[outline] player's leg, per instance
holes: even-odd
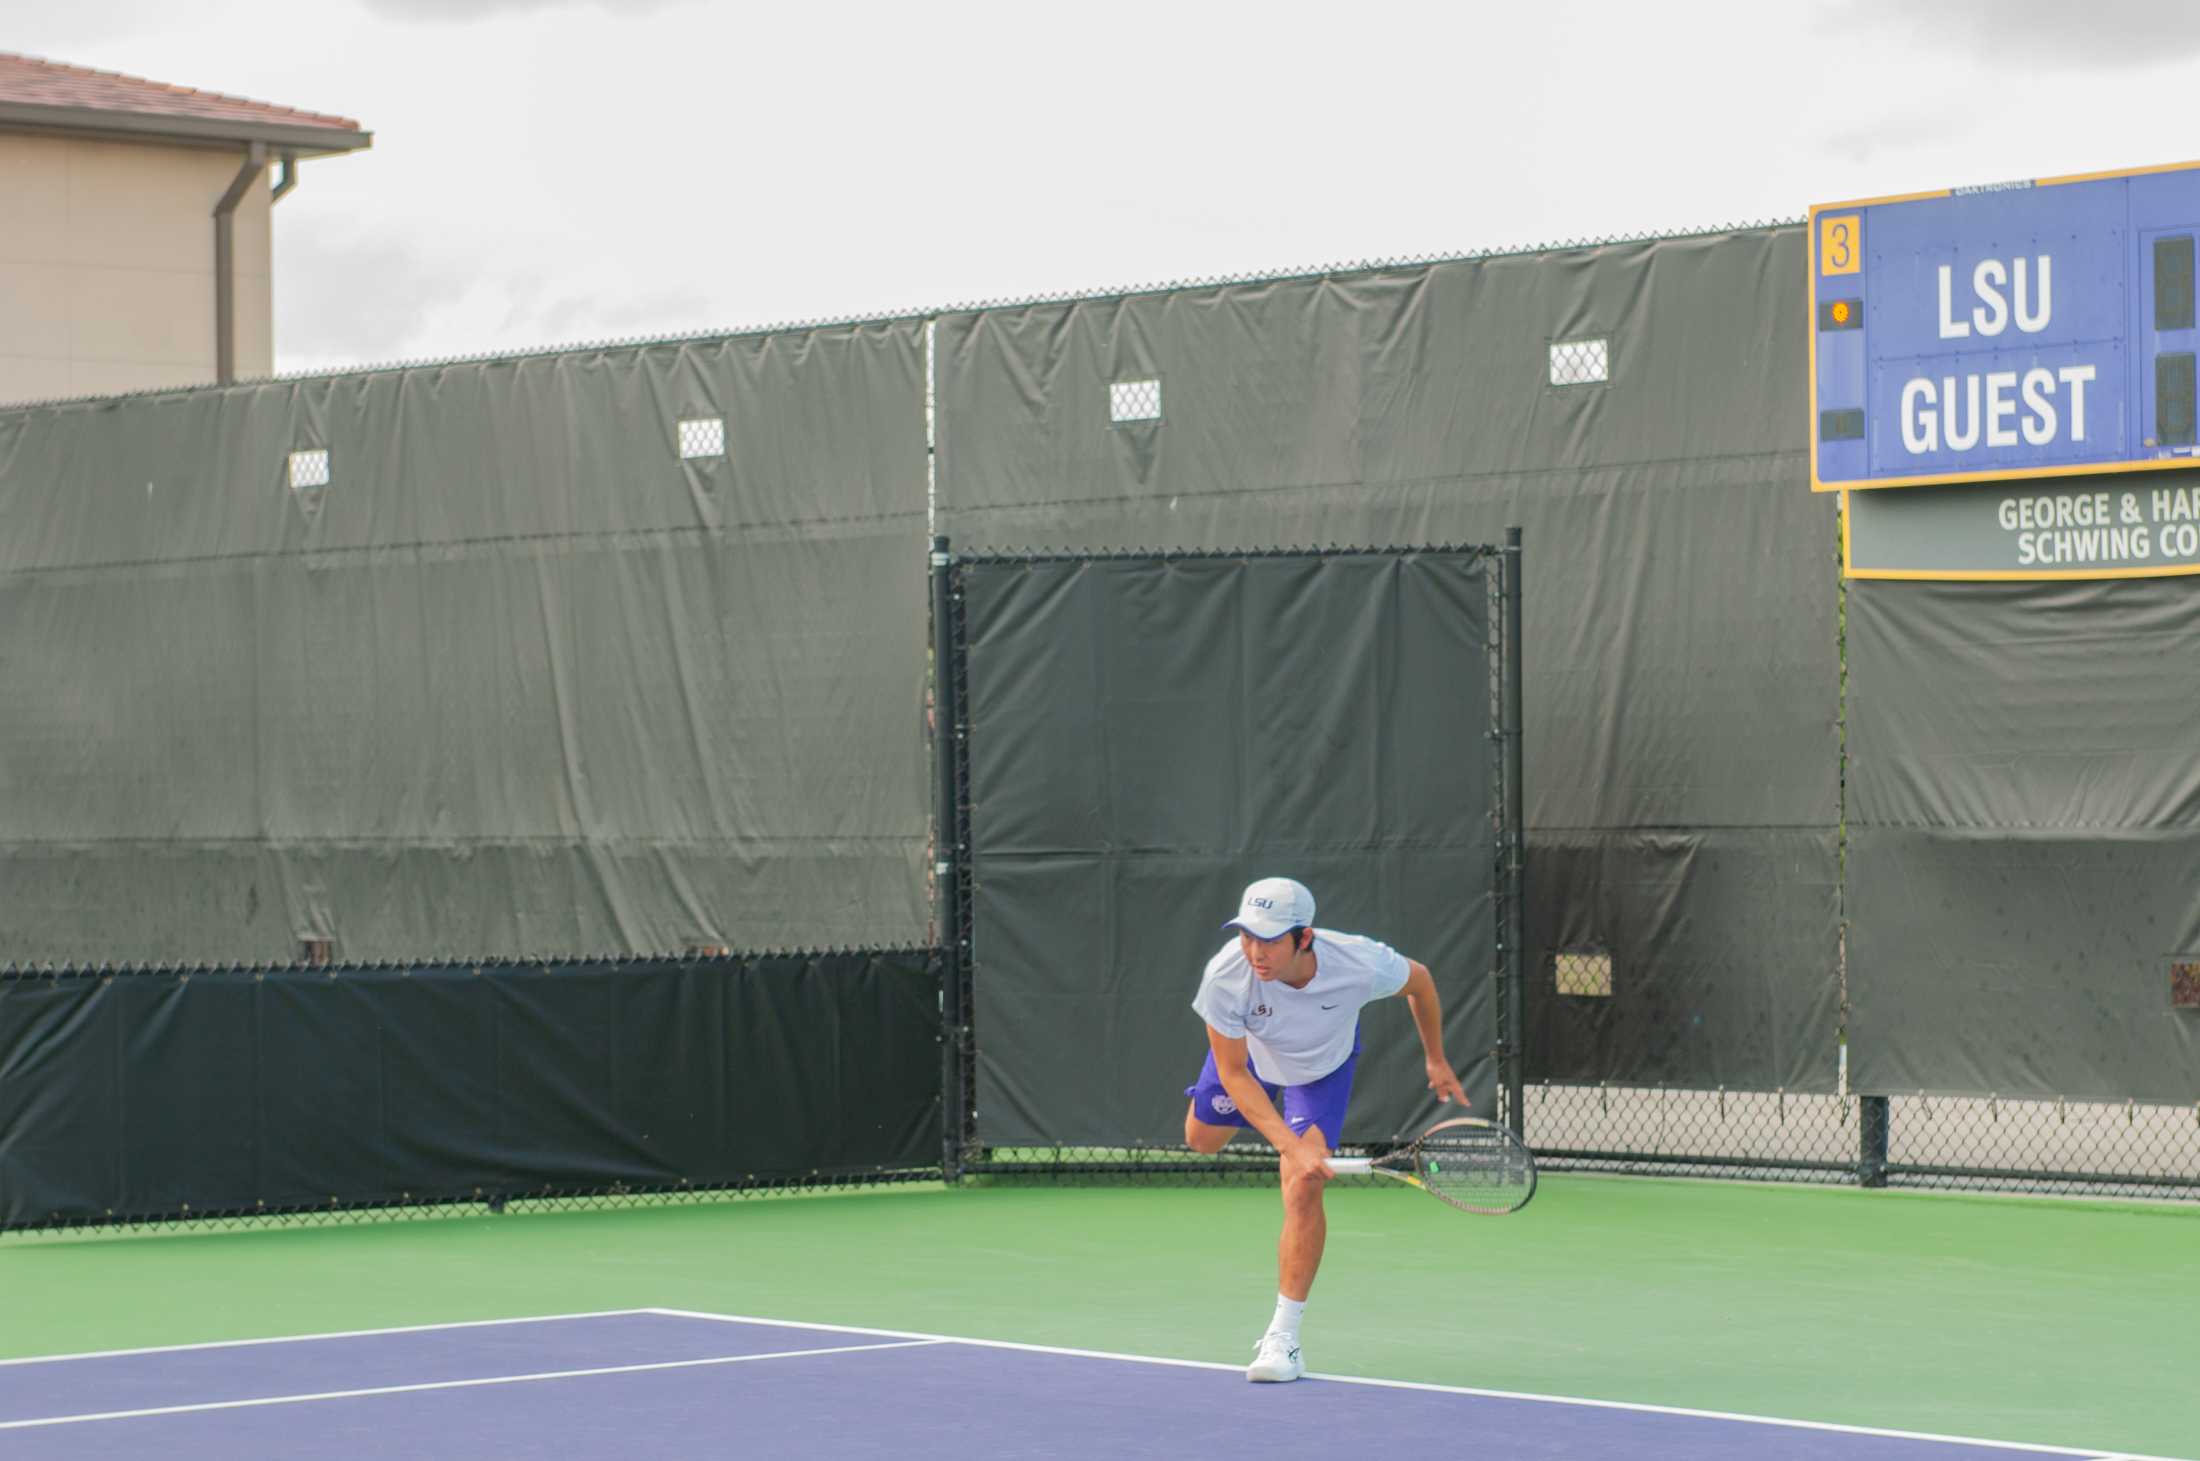
[[[1279,1242],[1279,1294],[1302,1306],[1308,1298],[1326,1243],[1326,1217],[1323,1203],[1324,1179],[1319,1176],[1289,1176],[1283,1183],[1284,1224]],[[1325,1157],[1331,1146],[1319,1124],[1310,1124],[1302,1132],[1303,1138],[1320,1141]]]
[[[1278,1248],[1278,1298],[1275,1312],[1248,1371],[1248,1379],[1267,1381],[1293,1380],[1303,1373],[1298,1332],[1326,1242],[1325,1181],[1318,1177],[1287,1178],[1283,1183],[1284,1222]],[[1304,1138],[1319,1142],[1325,1155],[1344,1126],[1358,1050],[1338,1070],[1316,1082],[1286,1088],[1281,1109],[1287,1124]]]
[[[1248,1124],[1223,1086],[1210,1050],[1196,1081],[1184,1091],[1189,1100],[1185,1121],[1185,1141],[1193,1150],[1204,1153],[1217,1153],[1237,1132]],[[1273,1099],[1281,1089],[1263,1084]]]
[[[1188,1106],[1185,1121],[1185,1141],[1187,1146],[1200,1153],[1211,1154],[1219,1152],[1235,1134],[1239,1127],[1211,1125],[1199,1119],[1200,1105],[1195,1101]]]
[[[1310,1292],[1327,1237],[1323,1197],[1326,1181],[1313,1176],[1283,1183],[1284,1229],[1279,1249],[1279,1289],[1283,1297],[1303,1304]],[[1286,1088],[1281,1108],[1286,1123],[1303,1138],[1318,1141],[1325,1156],[1332,1150],[1344,1124],[1350,1100],[1358,1048],[1336,1070],[1314,1082]]]

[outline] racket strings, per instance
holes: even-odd
[[[1415,1153],[1416,1172],[1425,1188],[1448,1201],[1476,1210],[1508,1210],[1524,1202],[1535,1186],[1533,1158],[1521,1147],[1499,1138],[1466,1136],[1424,1143]]]

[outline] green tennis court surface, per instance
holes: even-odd
[[[1309,1364],[1317,1372],[1793,1419],[2111,1453],[2200,1458],[2200,1402],[2190,1378],[2189,1340],[2200,1305],[2200,1213],[2184,1208],[1558,1176],[1518,1218],[1469,1219],[1404,1189],[1333,1190],[1329,1252],[1304,1330]],[[1206,1361],[1243,1362],[1272,1302],[1276,1193],[1262,1188],[1031,1186],[877,1191],[666,1206],[117,1237],[14,1236],[0,1242],[0,1359],[652,1306]]]

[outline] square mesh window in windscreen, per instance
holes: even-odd
[[[1564,996],[1609,997],[1613,991],[1611,956],[1607,950],[1559,950],[1554,957],[1556,993]]]
[[[2200,425],[2200,413],[2196,413],[2196,376],[2194,351],[2158,353],[2155,364],[2156,412],[2156,444],[2163,446],[2190,446],[2196,442],[2196,425]]]
[[[1161,382],[1156,378],[1113,382],[1110,386],[1110,404],[1111,422],[1117,424],[1160,420],[1162,415],[1161,396]]]
[[[2200,1010],[2200,960],[2178,960],[2171,964],[2171,1004],[2173,1008]]]
[[[2155,239],[2153,247],[2154,283],[2154,328],[2158,331],[2191,329],[2195,324],[2195,294],[2194,237],[2186,235]]]
[[[1605,382],[1609,377],[1609,340],[1603,337],[1551,342],[1549,346],[1549,383],[1554,386],[1568,386]]]
[[[324,487],[331,482],[330,452],[325,447],[293,451],[288,456],[288,485],[294,491]]]
[[[682,459],[716,458],[724,456],[726,449],[726,435],[723,417],[683,418],[676,423],[679,453]]]

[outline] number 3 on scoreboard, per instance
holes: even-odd
[[[1821,218],[1819,226],[1819,262],[1821,275],[1841,275],[1858,273],[1860,269],[1860,217],[1856,215],[1838,215]]]

